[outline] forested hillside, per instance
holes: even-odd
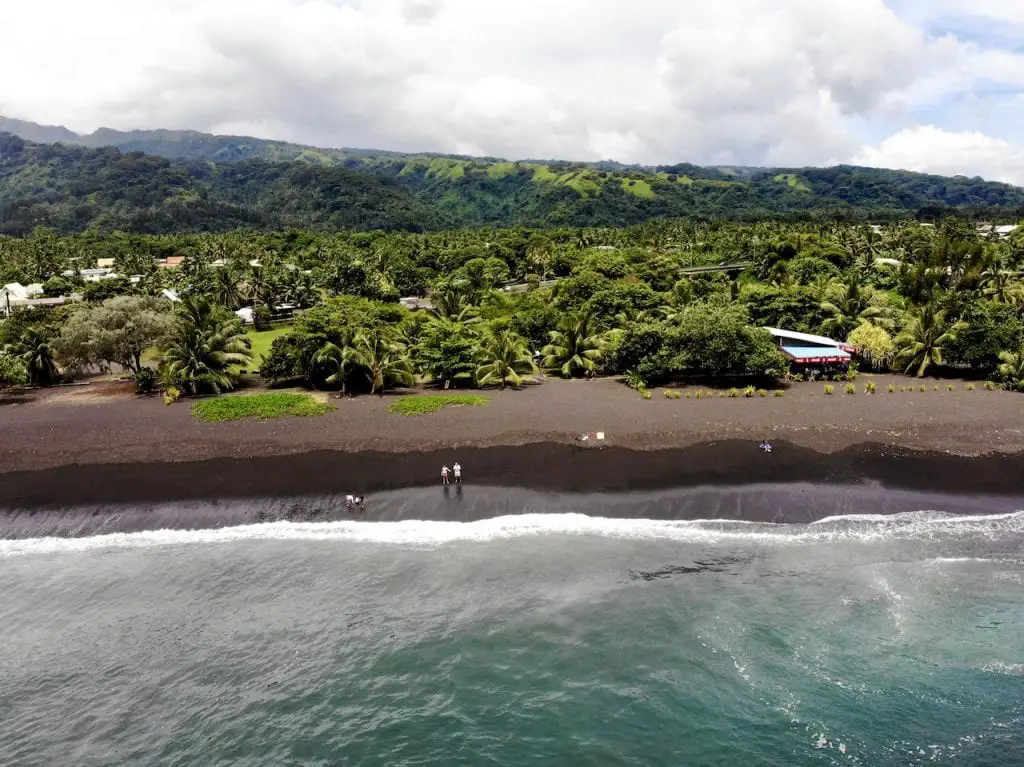
[[[42,224],[64,233],[93,229],[156,233],[223,230],[243,226],[265,229],[293,226],[325,230],[393,229],[419,231],[483,226],[574,227],[627,226],[658,218],[686,218],[695,220],[884,221],[909,218],[937,220],[954,211],[976,219],[1013,220],[1024,218],[1024,188],[979,180],[846,166],[798,169],[707,168],[687,164],[644,168],[609,163],[515,162],[484,158],[320,149],[243,137],[212,136],[190,131],[153,131],[122,133],[104,129],[75,140],[82,144],[118,144],[93,148],[72,144],[40,145],[5,134],[0,139],[0,232],[18,234]],[[29,135],[60,137],[71,132],[0,118],[0,124]]]
[[[89,149],[78,146],[35,144],[8,134],[0,134],[0,234],[24,234],[42,225],[64,234],[89,229],[148,233],[220,231],[242,227],[269,229],[297,226],[320,230],[379,229],[419,231],[438,228],[446,223],[434,210],[399,185],[344,168],[252,160],[236,163],[180,162],[135,152],[125,154],[115,148]]]

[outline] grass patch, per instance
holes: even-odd
[[[496,162],[488,165],[486,171],[487,176],[492,179],[500,179],[513,174],[518,170],[515,164],[511,162]]]
[[[228,395],[202,400],[192,404],[192,414],[199,420],[210,423],[238,420],[249,418],[264,420],[289,416],[305,417],[322,415],[334,409],[333,405],[322,402],[307,394],[278,392],[247,395]]]
[[[559,176],[552,171],[548,165],[530,165],[533,169],[533,174],[532,181],[538,183],[554,183],[558,181]]]
[[[273,327],[269,330],[263,331],[257,331],[250,329],[247,334],[252,346],[252,368],[257,369],[260,367],[263,357],[269,353],[272,344],[275,339],[288,333],[293,328],[290,324]]]
[[[407,416],[415,416],[437,412],[446,406],[482,406],[488,404],[489,398],[481,395],[465,394],[447,394],[445,395],[415,395],[405,396],[392,402],[388,408],[389,412]]]
[[[645,180],[640,180],[624,178],[621,181],[621,186],[624,191],[642,199],[653,199],[656,195],[649,183]]]
[[[784,183],[792,189],[803,192],[808,192],[812,191],[810,187],[806,185],[800,177],[795,174],[780,174],[775,176],[773,180],[777,182]]]

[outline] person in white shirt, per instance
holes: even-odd
[[[449,485],[450,483],[449,476],[450,472],[448,467],[446,465],[441,468],[441,477],[443,485]]]
[[[453,471],[454,477],[456,484],[462,484],[462,468],[460,464],[456,462],[453,467]]]

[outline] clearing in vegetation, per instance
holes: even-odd
[[[289,324],[285,324],[273,327],[269,330],[263,331],[248,330],[247,334],[250,340],[253,362],[253,367],[258,368],[264,355],[268,354],[272,344],[275,339],[288,333],[293,327]]]
[[[489,398],[481,395],[463,394],[448,394],[446,395],[417,395],[405,396],[392,403],[388,408],[389,412],[410,416],[421,415],[436,412],[447,406],[482,406],[488,404]]]
[[[308,394],[276,392],[270,393],[243,395],[228,395],[202,400],[193,404],[192,413],[199,420],[210,423],[254,418],[261,420],[291,416],[306,417],[323,415],[336,408],[334,406],[320,401]]]

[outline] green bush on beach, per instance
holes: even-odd
[[[252,418],[263,420],[288,416],[310,417],[322,415],[334,409],[334,406],[317,400],[312,395],[284,392],[262,394],[221,396],[202,400],[193,404],[192,413],[199,420],[211,423]]]
[[[447,406],[482,406],[489,403],[489,398],[481,395],[463,394],[449,394],[447,395],[414,395],[402,397],[391,404],[388,408],[389,412],[407,416],[417,416],[436,412]]]

